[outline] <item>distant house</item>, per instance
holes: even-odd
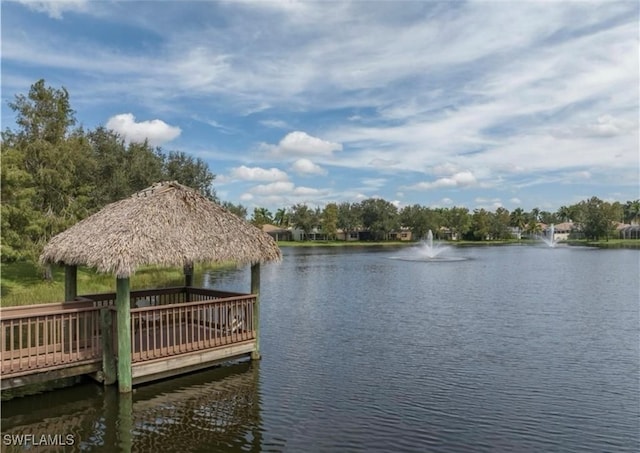
[[[444,227],[440,227],[437,233],[437,236],[439,239],[448,240],[454,241],[458,239],[458,234],[449,228],[442,226]]]
[[[289,230],[293,241],[303,241],[307,240],[312,241],[324,241],[328,240],[328,235],[320,230],[319,228],[313,228],[309,233],[305,233],[304,230],[297,228],[292,228]]]
[[[361,230],[357,230],[346,232],[346,231],[342,229],[337,229],[336,239],[340,241],[357,241],[361,239],[360,236]]]
[[[412,239],[412,231],[407,228],[403,228],[399,231],[394,231],[390,233],[389,234],[389,240],[400,241],[411,241]]]
[[[616,228],[620,239],[640,239],[640,225],[634,224],[618,224]]]
[[[553,225],[554,234],[553,241],[563,241],[568,240],[570,235],[575,228],[573,222],[565,222]],[[550,236],[551,225],[545,227],[543,231],[545,236]]]
[[[293,235],[291,230],[287,229],[277,226],[269,224],[265,224],[262,226],[262,230],[267,233],[271,236],[277,241],[293,241]]]
[[[326,241],[329,239],[329,235],[323,232],[321,229],[317,228],[313,228],[306,236],[307,240],[316,241]]]
[[[522,238],[522,232],[523,232],[521,228],[516,226],[517,227],[509,227],[508,229],[511,236],[515,239],[521,240]]]

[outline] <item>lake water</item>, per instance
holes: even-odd
[[[68,451],[126,451],[240,451],[397,452],[402,451],[635,452],[640,449],[640,253],[636,250],[607,250],[567,247],[504,246],[453,249],[449,254],[460,260],[425,262],[412,260],[415,249],[327,248],[286,248],[283,263],[262,266],[262,361],[226,366],[136,388],[132,400],[119,402],[115,389],[88,384],[9,401],[2,404],[2,434],[74,434],[74,444]],[[249,271],[223,271],[209,276],[209,284],[221,289],[248,291]]]

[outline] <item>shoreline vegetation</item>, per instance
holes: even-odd
[[[42,271],[33,263],[26,261],[2,263],[1,274],[1,294],[0,306],[4,307],[62,301],[64,297],[64,268],[55,266],[52,268],[54,280],[48,281],[41,278]],[[184,281],[183,269],[179,268],[147,267],[138,271],[132,278],[132,289],[156,288],[182,285]],[[281,247],[405,247],[417,246],[420,242],[412,241],[281,241],[277,243]],[[88,268],[78,268],[78,294],[86,294],[115,291],[115,280],[112,275],[98,273]],[[640,240],[630,239],[611,239],[607,241],[568,240],[559,243],[564,246],[584,246],[602,248],[619,248],[640,249]],[[495,241],[438,241],[444,244],[457,247],[525,245],[540,244],[537,240],[521,239]],[[205,272],[237,268],[234,264],[228,263],[219,265],[195,266],[195,284],[200,286]]]
[[[2,263],[1,272],[1,297],[0,306],[3,307],[54,302],[60,302],[64,300],[64,268],[59,266],[52,266],[52,281],[41,279],[42,271],[35,263],[25,261],[10,263]],[[131,278],[131,289],[159,288],[184,285],[184,274],[182,268],[168,268],[153,266],[149,266],[137,271]],[[115,292],[115,277],[109,274],[100,274],[91,269],[79,267],[77,276],[78,290],[78,295],[108,292]],[[196,286],[200,286],[205,272],[227,269],[235,269],[237,265],[230,263],[225,263],[217,265],[196,266],[194,270],[194,282]]]
[[[281,247],[367,247],[376,246],[380,247],[391,246],[417,246],[421,241],[332,241],[310,240],[308,241],[278,241],[277,244]],[[640,249],[640,240],[634,239],[618,239],[600,240],[596,241],[581,239],[561,241],[557,244],[575,246],[584,246],[602,248],[621,248]],[[512,245],[530,245],[541,244],[541,241],[536,239],[515,239],[493,240],[479,241],[467,240],[451,241],[434,239],[434,243],[437,242],[451,246],[489,246]]]

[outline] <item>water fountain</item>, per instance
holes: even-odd
[[[399,256],[393,257],[395,259],[410,261],[438,262],[445,261],[462,261],[467,258],[456,256],[452,256],[450,253],[452,247],[442,245],[436,241],[434,243],[433,233],[429,229],[426,239],[420,243],[420,247],[413,247],[405,253]]]
[[[426,240],[422,242],[422,244],[418,252],[419,256],[425,259],[436,259],[440,254],[449,249],[450,247],[442,246],[438,243],[434,244],[433,237],[433,233],[429,229]]]
[[[557,244],[555,240],[555,229],[554,224],[551,224],[549,228],[544,236],[538,236],[538,239],[542,240],[548,247],[555,247]]]

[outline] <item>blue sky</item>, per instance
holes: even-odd
[[[42,77],[52,86],[68,88],[78,121],[87,129],[106,124],[131,141],[147,139],[166,150],[181,150],[205,160],[217,177],[214,186],[222,200],[274,209],[302,202],[315,206],[379,196],[398,205],[485,207],[492,210],[497,207],[553,210],[595,195],[606,200],[624,201],[639,198],[639,2],[395,2],[197,1],[120,2],[92,1],[2,1],[2,127],[16,127],[7,102]]]

